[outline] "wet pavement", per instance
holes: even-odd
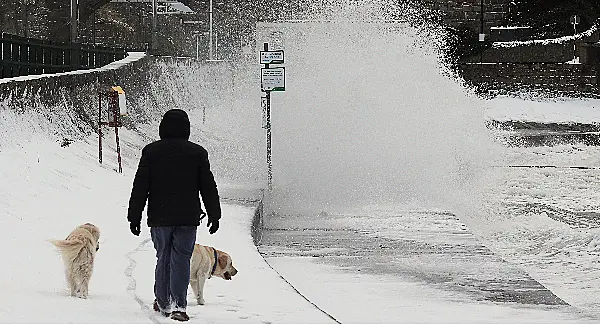
[[[467,296],[474,301],[543,305],[565,305],[567,304],[515,265],[505,261],[486,248],[459,219],[450,213],[427,211],[406,211],[391,215],[353,216],[324,215],[312,216],[272,216],[265,219],[264,230],[259,250],[265,258],[285,256],[304,256],[317,257],[324,262],[343,268],[350,272],[395,276],[412,281],[424,283],[437,288]]]
[[[384,275],[420,283],[462,296],[466,296],[468,300],[529,307],[579,309],[570,306],[564,301],[525,272],[523,266],[508,262],[487,248],[473,232],[452,213],[445,211],[376,211],[362,215],[331,215],[325,214],[304,216],[276,215],[265,216],[262,235],[258,248],[267,261],[283,257],[316,257],[319,262],[339,267],[352,274]],[[510,147],[536,147],[566,144],[600,145],[600,126],[580,124],[553,124],[539,125],[535,123],[506,122],[495,125],[504,129],[504,143]],[[506,207],[513,215],[542,214],[575,229],[587,229],[600,228],[600,213],[592,211],[577,211],[556,203],[549,204],[533,199],[522,203],[506,202]],[[600,169],[588,166],[520,165],[505,168],[535,168]]]
[[[549,146],[561,144],[568,144],[579,143],[591,146],[600,146],[600,126],[595,124],[569,123],[571,124],[551,123],[541,124],[543,123],[514,121],[500,122],[494,121],[489,123],[492,127],[499,129],[506,130],[505,140],[508,145],[529,147],[534,146]]]

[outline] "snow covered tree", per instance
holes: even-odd
[[[573,26],[570,21],[573,15],[577,15],[581,18],[581,22],[577,27],[578,32],[583,31],[588,29],[597,22],[600,15],[600,1],[596,0],[514,0],[508,18],[509,22],[514,25],[529,26],[533,27],[535,38],[550,38],[574,34]]]

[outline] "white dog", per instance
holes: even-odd
[[[99,247],[99,242],[100,233],[99,228],[90,223],[86,223],[77,227],[69,234],[65,240],[51,240],[50,242],[56,246],[61,253],[65,266],[66,279],[69,287],[71,296],[86,299],[88,295],[88,286],[92,274],[95,255]]]
[[[205,281],[213,276],[220,277],[226,280],[231,280],[238,272],[233,265],[231,257],[226,253],[211,247],[195,244],[190,265],[190,283],[195,296],[199,305],[204,305],[205,301],[203,297],[203,292]]]

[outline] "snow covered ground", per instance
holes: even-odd
[[[263,259],[251,241],[250,226],[255,206],[237,203],[239,199],[257,199],[258,188],[224,179],[218,179],[224,201],[224,216],[220,232],[210,237],[204,227],[199,228],[198,242],[230,252],[240,273],[230,282],[214,279],[207,282],[206,306],[196,306],[190,294],[189,310],[193,323],[314,323],[351,322],[496,322],[509,323],[598,322],[599,313],[595,303],[600,276],[597,266],[600,243],[595,224],[590,228],[573,227],[551,218],[548,213],[525,208],[524,204],[557,207],[573,212],[598,210],[597,171],[524,169],[507,169],[500,172],[503,186],[490,191],[491,204],[502,203],[494,218],[487,220],[459,220],[442,213],[419,209],[406,210],[396,207],[370,207],[361,212],[378,216],[378,223],[370,223],[368,217],[345,216],[324,218],[335,224],[338,229],[360,230],[367,238],[402,239],[415,243],[436,244],[442,247],[485,246],[497,253],[496,257],[485,252],[474,259],[454,252],[434,260],[396,259],[391,265],[384,260],[351,263],[353,247],[289,250],[282,247],[271,248],[268,260],[274,270]],[[64,147],[18,119],[11,112],[3,111],[1,116],[16,123],[14,131],[23,140],[5,143],[0,150],[0,221],[2,254],[6,261],[1,272],[0,321],[14,323],[130,323],[171,322],[151,312],[154,254],[146,227],[139,238],[130,235],[126,219],[126,206],[139,150],[153,135],[157,125],[142,126],[137,132],[123,130],[124,174],[115,173],[115,154],[110,137],[105,141],[104,165],[97,164],[97,143],[94,135]],[[69,297],[65,285],[60,257],[46,239],[65,237],[77,224],[93,222],[103,230],[88,300]],[[526,279],[533,286],[538,281],[558,296],[543,303],[486,299],[484,289],[474,296],[468,280],[483,278],[489,280],[510,278],[507,274]],[[598,167],[598,148],[575,145],[539,148],[511,148],[510,161],[521,163],[583,164]],[[385,268],[418,270],[422,278],[391,273]],[[456,279],[457,272],[463,274],[465,282],[449,289],[446,278]],[[411,223],[393,218],[400,212],[409,215],[416,210]],[[486,271],[492,270],[509,272],[499,276]],[[303,296],[299,295],[280,275],[292,284]],[[324,256],[339,257],[327,262]]]
[[[484,101],[487,119],[498,121],[517,121],[547,123],[572,123],[595,124],[600,123],[600,100],[596,99],[552,98],[523,98],[504,96],[500,96],[490,100]]]
[[[487,162],[489,174],[481,188],[482,204],[476,213],[463,214],[449,206],[435,207],[416,202],[399,205],[366,205],[353,212],[334,210],[312,215],[268,215],[262,244],[257,250],[249,233],[252,219],[261,186],[232,177],[239,171],[225,172],[237,166],[244,174],[258,173],[253,161],[257,143],[238,141],[248,130],[237,122],[257,116],[258,97],[247,91],[214,115],[209,104],[207,125],[202,125],[202,109],[191,110],[192,139],[209,147],[223,201],[224,213],[220,231],[211,237],[201,225],[197,242],[229,252],[239,273],[232,282],[214,278],[207,282],[205,306],[196,306],[190,292],[189,312],[193,323],[383,323],[430,322],[435,323],[484,322],[513,323],[599,323],[600,310],[596,303],[600,286],[600,235],[598,231],[600,154],[599,148],[577,144],[546,147],[503,147],[499,160]],[[112,134],[106,132],[104,165],[98,164],[96,135],[87,136],[61,148],[62,138],[53,137],[53,128],[71,123],[29,111],[18,113],[3,108],[0,113],[0,244],[5,261],[0,271],[0,323],[171,323],[150,311],[155,256],[145,226],[140,237],[130,235],[126,218],[126,209],[136,164],[142,146],[157,137],[157,122],[121,131],[124,173],[117,174]],[[537,100],[502,97],[487,101],[466,100],[459,86],[439,77],[436,64],[428,64],[422,87],[413,88],[412,82],[402,84],[402,93],[395,90],[361,97],[362,84],[353,84],[352,65],[363,67],[365,63],[351,54],[331,73],[340,84],[314,96],[310,111],[301,111],[312,88],[311,71],[290,70],[290,84],[294,85],[285,97],[274,98],[274,106],[293,109],[273,111],[278,135],[287,126],[302,143],[310,143],[306,153],[320,156],[311,168],[325,167],[319,176],[326,177],[345,168],[363,170],[340,147],[321,140],[335,136],[352,144],[356,130],[373,157],[366,161],[378,168],[362,179],[385,176],[403,182],[395,172],[424,170],[423,164],[474,148],[469,126],[482,121],[471,110],[483,105],[487,120],[551,123],[599,123],[598,100],[574,99]],[[99,226],[102,233],[88,300],[68,297],[60,257],[46,239],[63,238],[76,226],[89,221]],[[188,66],[190,76],[165,81],[181,84],[177,90],[211,94],[216,103],[218,90],[193,87],[210,84]],[[397,142],[404,144],[402,155],[418,157],[393,170],[377,153],[393,153]],[[412,70],[382,66],[377,85],[385,88]],[[340,104],[336,98],[347,98],[356,116],[329,109],[329,115],[320,115],[319,104],[328,109]],[[422,73],[423,59],[399,49],[401,60],[411,59],[409,66]],[[298,158],[281,147],[277,149],[291,168],[297,167]],[[383,138],[396,131],[382,146],[369,139],[371,127]],[[405,130],[399,130],[390,117],[399,112]],[[509,168],[513,165],[551,165],[555,168]],[[395,190],[396,182],[383,182],[382,190]],[[417,147],[407,140],[424,132]],[[315,114],[305,124],[300,123],[308,113]],[[186,109],[187,96],[177,104]],[[430,97],[420,93],[434,87]],[[442,169],[450,159],[433,166]],[[448,155],[434,155],[439,148]],[[329,41],[322,43],[324,50],[331,46]],[[395,162],[395,154],[383,156]],[[253,126],[260,130],[258,116]],[[574,169],[569,166],[583,166],[589,169]]]
[[[93,136],[64,148],[46,137],[35,135],[18,146],[3,147],[0,152],[0,225],[1,231],[0,244],[4,261],[0,275],[0,287],[3,293],[0,303],[0,323],[132,323],[171,322],[158,316],[148,309],[153,299],[154,250],[149,242],[149,229],[143,227],[141,237],[130,235],[126,218],[127,203],[137,156],[126,157],[124,174],[116,174],[115,151],[105,147],[104,166],[97,163],[97,139]],[[198,242],[216,247],[230,253],[239,272],[233,281],[226,281],[216,278],[208,281],[205,293],[206,306],[197,306],[191,296],[189,311],[193,322],[204,323],[327,323],[331,320],[295,293],[264,261],[253,245],[250,229],[255,207],[234,203],[243,198],[257,199],[257,193],[247,188],[241,189],[236,185],[220,181],[221,194],[224,198],[222,227],[217,234],[210,237],[205,227],[199,227]],[[88,299],[83,300],[70,297],[66,289],[61,259],[47,239],[63,238],[76,226],[89,221],[99,226],[102,232]],[[139,150],[143,143],[139,135],[123,129],[121,134],[125,152]],[[12,112],[1,112],[4,118]]]

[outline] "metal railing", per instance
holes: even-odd
[[[0,33],[0,78],[6,78],[38,74],[57,73],[85,69],[90,69],[100,67],[121,59],[125,58],[126,54],[126,50],[84,44],[56,42],[22,37],[4,33]]]

